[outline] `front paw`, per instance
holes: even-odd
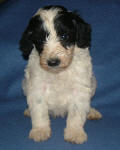
[[[51,128],[49,127],[47,128],[35,128],[31,129],[30,133],[29,134],[29,138],[34,140],[36,142],[44,141],[48,139],[49,137],[50,139],[51,133]]]
[[[64,131],[64,139],[68,142],[74,143],[77,144],[81,144],[86,141],[87,141],[87,135],[84,130],[83,128],[76,129],[74,128],[66,128]]]

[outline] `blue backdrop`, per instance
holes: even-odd
[[[10,0],[0,5],[0,150],[69,150],[76,150],[80,149],[89,150],[120,150],[120,0],[61,0]],[[36,143],[28,139],[28,135],[31,125],[30,118],[26,118],[23,116],[23,112],[26,106],[26,102],[21,87],[21,83],[24,73],[24,69],[26,62],[22,59],[20,51],[18,49],[18,43],[22,33],[24,30],[31,16],[35,13],[38,8],[50,4],[57,4],[62,5],[66,7],[71,10],[77,9],[79,13],[87,22],[91,24],[92,28],[92,42],[91,53],[93,60],[93,68],[98,82],[98,86],[96,94],[91,104],[96,107],[103,115],[103,119],[98,121],[87,121],[85,127],[88,134],[88,141],[81,145],[77,145],[64,142],[63,134],[63,130],[65,127],[65,119],[58,118],[56,119],[51,118],[52,122],[52,137],[48,141],[40,143]]]

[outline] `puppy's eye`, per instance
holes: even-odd
[[[61,40],[66,40],[70,37],[66,34],[62,34],[60,37]]]
[[[46,35],[47,39],[49,37],[50,33],[49,31]]]
[[[37,41],[36,39],[37,43],[41,43],[42,41],[42,39],[37,39]]]

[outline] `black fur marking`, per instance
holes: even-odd
[[[47,35],[48,35],[48,32],[44,30],[43,26],[43,22],[39,15],[34,16],[32,19],[31,19],[27,28],[24,32],[20,41],[20,50],[24,53],[22,54],[24,58],[24,59],[28,60],[30,54],[34,46],[32,45],[34,44],[40,55],[40,53],[41,53],[43,49],[43,45]]]
[[[57,35],[58,36],[60,40],[62,45],[66,48],[68,47],[66,46],[70,46],[75,44],[75,31],[76,33],[74,25],[72,21],[72,19],[68,12],[59,12],[57,16],[55,17],[54,21],[54,25]]]
[[[91,45],[90,46],[91,42],[91,26],[87,23],[81,18],[80,17],[78,14],[74,13],[73,14],[73,20],[76,30],[76,43],[78,47],[83,48],[90,47]]]
[[[76,43],[78,47],[83,48],[89,47],[90,46],[91,38],[91,28],[89,24],[85,23],[83,19],[82,19],[75,13],[74,12],[60,11],[56,17],[54,21],[54,23],[55,29],[57,33],[57,36],[61,37],[60,38],[61,44],[66,48],[68,46],[74,45]],[[66,36],[68,37],[63,40],[61,40],[61,38],[64,35],[68,35]]]

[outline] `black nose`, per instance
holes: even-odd
[[[60,60],[56,58],[52,59],[50,59],[47,61],[48,65],[49,66],[54,67],[59,66],[60,62]]]

